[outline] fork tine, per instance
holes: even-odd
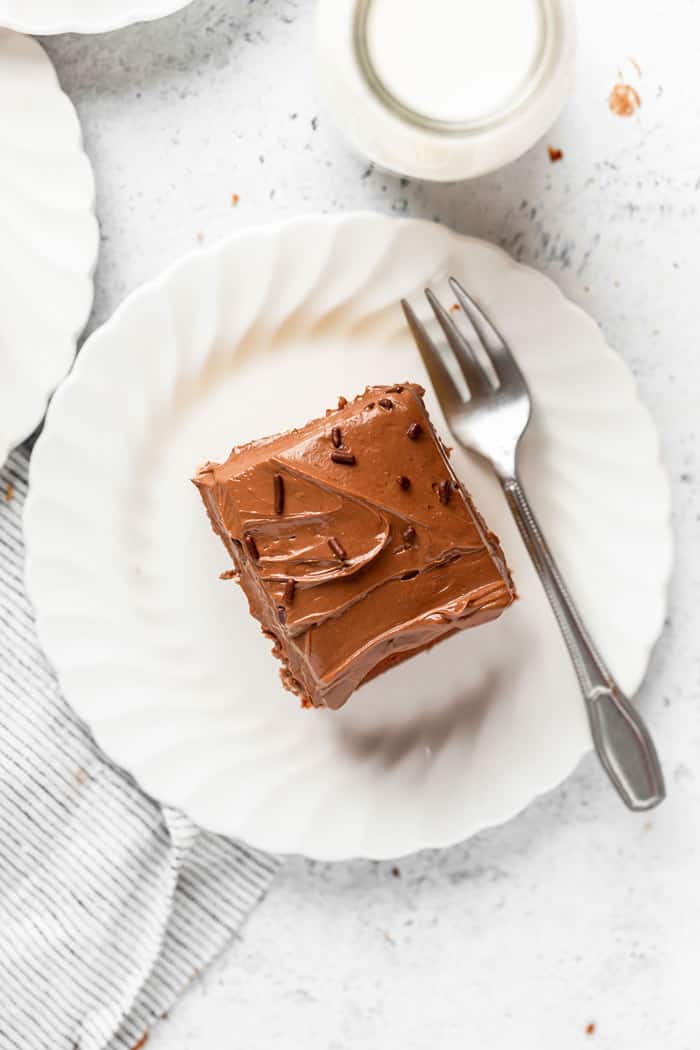
[[[455,277],[449,277],[449,283],[462,309],[471,323],[484,351],[488,356],[499,379],[502,384],[527,386],[524,377],[508,345],[494,325]]]
[[[469,387],[472,396],[493,392],[493,386],[467,339],[459,330],[447,311],[430,289],[426,288],[425,293],[432,310],[442,329],[450,346],[456,357],[463,375]]]
[[[452,410],[456,410],[463,404],[463,400],[453,379],[445,365],[439,352],[435,346],[422,323],[418,318],[410,305],[406,300],[402,298],[401,305],[406,319],[431,380],[439,402],[446,415]]]

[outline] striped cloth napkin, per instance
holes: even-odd
[[[144,1045],[152,1025],[162,1016],[189,982],[231,939],[270,884],[278,861],[195,827],[180,811],[160,807],[102,755],[63,699],[38,642],[23,584],[22,508],[27,488],[28,455],[18,450],[0,472],[0,942],[0,1050],[114,1050]]]

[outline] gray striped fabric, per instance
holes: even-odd
[[[198,829],[178,811],[160,807],[101,754],[61,696],[53,674],[38,645],[31,610],[24,593],[21,515],[27,484],[28,455],[17,451],[0,472],[0,1048],[90,1050],[137,1046],[189,982],[228,943],[274,877],[278,861]]]

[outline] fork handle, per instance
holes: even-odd
[[[596,649],[580,617],[518,478],[510,477],[502,479],[504,493],[554,613],[573,663],[587,708],[595,750],[608,776],[622,799],[631,810],[641,811],[651,809],[665,798],[664,779],[655,747],[644,721],[614,680]]]

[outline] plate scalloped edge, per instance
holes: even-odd
[[[118,328],[122,318],[138,302],[167,289],[172,282],[203,258],[213,259],[252,237],[276,235],[291,228],[308,229],[315,224],[338,228],[351,223],[364,222],[427,226],[418,220],[399,220],[368,213],[353,213],[340,216],[306,216],[238,232],[207,248],[193,251],[176,261],[159,276],[131,293],[120,305],[110,319],[90,337],[73,371],[50,406],[45,434],[50,436],[54,414],[59,414],[64,395],[80,381],[89,356],[100,352],[101,345],[108,345],[111,334]],[[599,327],[588,314],[565,297],[548,277],[516,262],[498,247],[475,242],[494,253],[510,268],[534,278],[581,323],[585,323],[599,348],[604,350],[620,379],[633,393],[658,459],[658,482],[662,495],[665,542],[659,552],[658,611],[640,666],[639,680],[663,625],[667,591],[672,565],[672,535],[670,527],[670,490],[667,476],[661,464],[659,440],[651,415],[638,399],[635,381],[621,358],[608,346]],[[419,843],[411,834],[383,849],[375,840],[370,847],[348,849],[337,846],[325,849],[317,843],[285,839],[283,830],[271,834],[256,828],[253,845],[276,852],[306,852],[322,860],[338,860],[360,855],[386,859],[424,848],[442,847],[457,841],[453,832],[423,835]],[[58,675],[61,682],[60,640],[56,646],[42,609],[42,588],[37,576],[32,550],[34,504],[44,484],[42,478],[46,437],[42,435],[31,463],[30,490],[25,512],[28,552],[26,569],[28,590],[36,610],[39,636],[49,657],[58,665]],[[589,748],[587,744],[574,754],[563,752],[552,761],[548,776],[541,777],[536,791],[523,798],[507,792],[494,797],[493,803],[473,825],[462,828],[458,838],[463,839],[483,828],[503,823],[522,810],[535,796],[550,790],[568,775]],[[437,227],[451,245],[474,243],[474,239]],[[162,797],[162,793],[139,770],[130,769],[150,794]],[[207,821],[196,809],[190,814],[212,830],[232,834],[229,827]],[[106,749],[126,768],[130,767],[128,753],[117,754],[109,745]],[[101,734],[96,731],[97,742],[104,746]],[[166,799],[179,806],[182,800]]]

